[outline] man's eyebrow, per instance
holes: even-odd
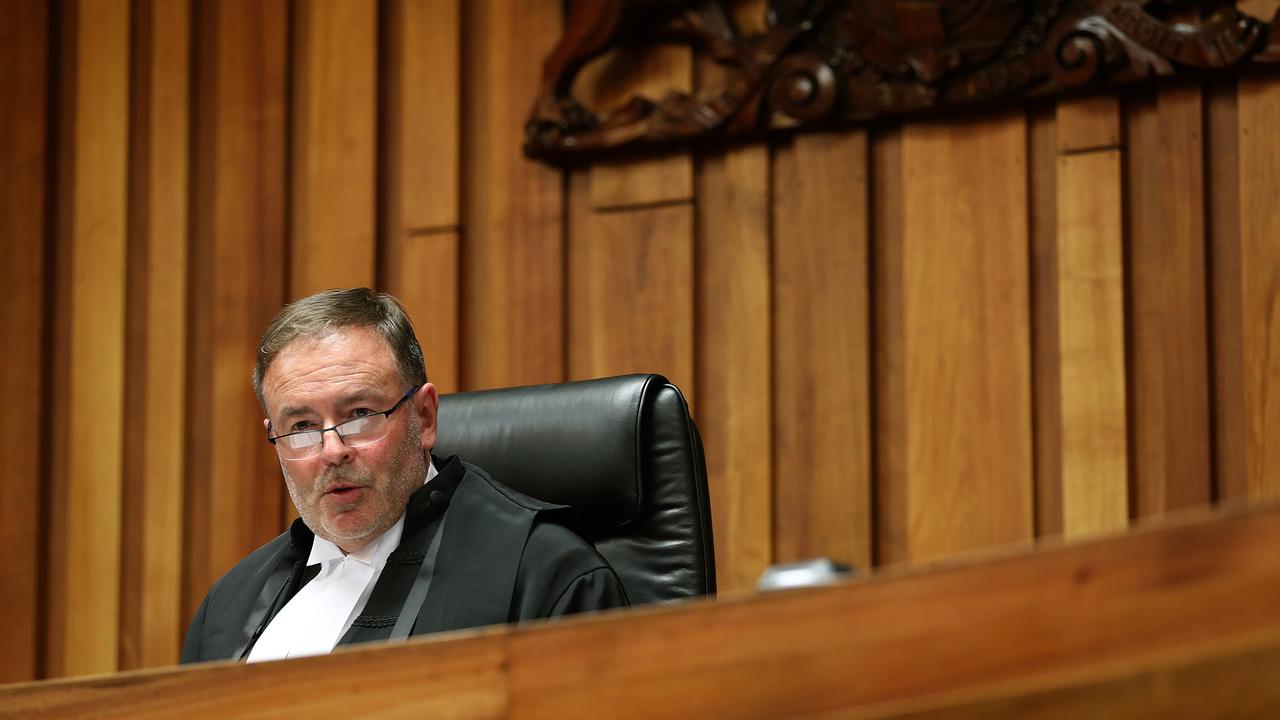
[[[296,416],[314,414],[314,410],[309,406],[285,406],[280,412],[281,420]]]
[[[383,394],[375,390],[366,388],[358,390],[344,396],[339,403],[340,406],[347,406],[356,403],[383,399]]]
[[[354,391],[342,397],[338,402],[338,407],[347,407],[353,404],[383,399],[382,393],[370,388],[366,388]],[[309,405],[302,405],[298,406],[286,406],[279,412],[282,420],[301,415],[313,415],[317,412]]]

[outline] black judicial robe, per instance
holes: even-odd
[[[363,611],[340,641],[339,645],[568,614],[628,605],[624,589],[612,568],[591,545],[567,527],[567,508],[524,496],[494,481],[482,470],[454,457],[435,463],[439,474],[410,497],[400,545],[391,553]],[[181,654],[181,663],[244,658],[270,621],[297,592],[318,573],[319,566],[305,567],[315,534],[299,519],[286,531],[242,560],[213,585],[195,614]]]

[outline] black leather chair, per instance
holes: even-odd
[[[579,518],[579,529],[615,568],[633,605],[710,594],[715,592],[715,565],[705,464],[699,435],[680,391],[660,375],[633,375],[585,381],[452,394],[441,397],[436,455],[456,455],[485,469],[499,482],[539,499],[572,507]]]

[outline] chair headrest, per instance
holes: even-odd
[[[456,455],[485,469],[492,477],[516,490],[548,502],[573,506],[586,531],[604,530],[626,524],[636,517],[641,509],[643,413],[646,395],[668,383],[659,375],[632,375],[586,381],[451,394],[441,396],[438,439],[434,452],[439,456]]]

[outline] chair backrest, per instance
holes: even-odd
[[[574,508],[580,529],[617,571],[633,605],[715,593],[715,566],[705,462],[699,435],[680,391],[660,375],[631,375],[586,381],[451,394],[441,397],[436,455],[456,455],[487,470],[493,478],[527,495]]]

